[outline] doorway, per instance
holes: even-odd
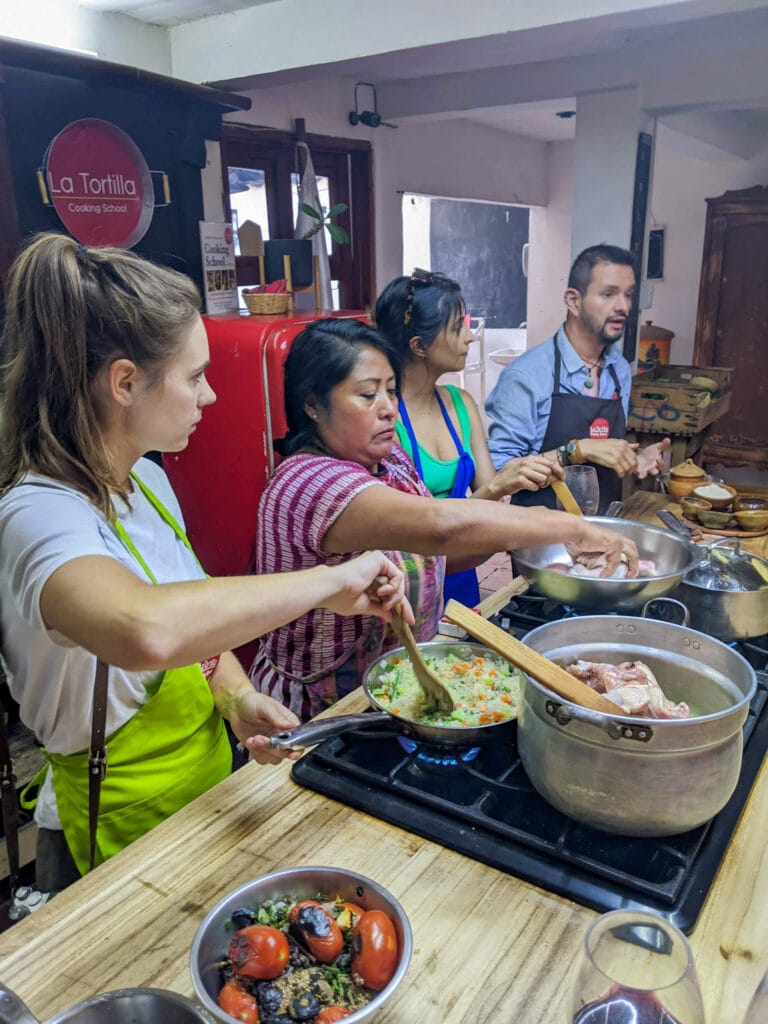
[[[504,365],[526,349],[528,296],[527,263],[530,232],[530,207],[404,193],[402,200],[403,246],[403,273],[410,274],[415,267],[442,272],[460,284],[473,325],[483,323],[484,337],[478,355],[481,365],[475,359],[466,367],[466,379],[459,382],[471,392],[482,412],[485,397],[493,388]]]

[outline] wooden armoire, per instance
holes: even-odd
[[[707,213],[693,361],[697,365],[734,367],[730,410],[713,424],[705,448],[705,460],[729,466],[749,466],[756,469],[768,469],[768,186],[758,186],[747,190],[726,192],[723,196],[707,200]]]

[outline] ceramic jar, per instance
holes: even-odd
[[[709,479],[705,470],[698,466],[689,458],[669,470],[669,492],[673,499],[679,502],[681,498],[687,496],[697,487],[704,485]]]

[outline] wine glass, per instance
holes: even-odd
[[[599,486],[597,472],[593,466],[581,465],[565,466],[564,475],[565,482],[584,515],[593,515],[597,513],[599,502]]]
[[[743,1024],[768,1024],[768,973],[766,973],[754,994],[747,1009]]]
[[[704,1024],[703,1004],[689,945],[682,933],[665,918],[646,911],[620,910],[601,915],[586,931],[571,1002],[569,1020],[576,1024]]]

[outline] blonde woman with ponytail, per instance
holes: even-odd
[[[207,580],[185,536],[181,511],[161,467],[143,457],[150,451],[182,451],[215,394],[205,378],[210,356],[196,288],[188,278],[124,250],[88,248],[63,235],[38,235],[19,255],[7,279],[0,402],[0,606],[3,666],[23,720],[42,743],[47,761],[35,812],[38,825],[37,885],[48,893],[62,888],[226,776],[231,771],[231,748],[223,720],[256,761],[275,764],[282,758],[268,746],[271,733],[298,723],[296,717],[271,698],[256,692],[230,650],[319,606],[343,615],[378,615],[387,620],[404,593],[403,574],[380,552],[369,552],[350,561],[291,574]],[[101,785],[94,850],[88,814],[88,752],[97,661],[108,666],[106,726],[108,769]],[[222,495],[222,529],[226,529],[226,501]]]

